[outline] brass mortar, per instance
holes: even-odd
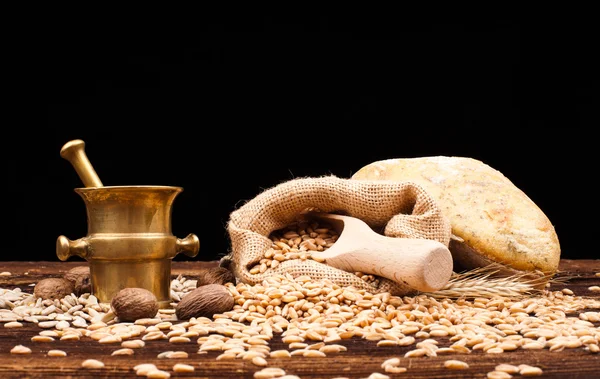
[[[58,237],[56,245],[56,254],[61,261],[66,261],[70,257],[75,255],[83,258],[89,262],[92,288],[92,292],[100,302],[110,302],[115,294],[123,288],[133,287],[144,288],[155,294],[161,308],[170,307],[171,261],[180,252],[192,258],[198,254],[200,242],[196,235],[190,234],[182,239],[175,237],[171,230],[171,218],[173,202],[183,188],[172,186],[103,186],[85,155],[84,142],[79,139],[66,143],[61,150],[61,156],[70,161],[86,186],[85,188],[76,188],[75,192],[84,200],[86,206],[88,227],[88,235],[73,241],[62,235]]]

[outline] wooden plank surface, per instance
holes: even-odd
[[[110,356],[111,352],[119,347],[112,344],[106,346],[88,338],[77,341],[55,341],[48,343],[32,343],[30,339],[41,331],[37,325],[25,322],[23,328],[11,329],[0,327],[0,378],[139,378],[132,368],[139,363],[153,363],[159,368],[171,372],[171,377],[216,378],[251,378],[260,368],[243,359],[216,361],[217,352],[209,352],[203,355],[198,354],[198,344],[194,341],[178,345],[176,349],[166,340],[148,341],[144,348],[136,350],[133,356]],[[498,363],[527,364],[541,367],[544,373],[540,378],[556,378],[581,379],[600,378],[600,353],[591,353],[582,348],[566,349],[560,352],[550,352],[546,349],[534,351],[518,350],[501,354],[487,354],[478,349],[467,355],[450,355],[416,358],[403,358],[403,354],[415,347],[377,347],[375,342],[356,337],[339,342],[347,347],[347,351],[329,355],[323,358],[311,358],[296,356],[285,359],[268,359],[270,367],[281,367],[289,374],[303,378],[367,378],[374,372],[384,373],[380,364],[388,358],[399,357],[408,371],[401,374],[386,374],[393,378],[484,378]],[[0,272],[9,271],[11,276],[0,276],[0,288],[19,288],[29,293],[34,289],[31,284],[42,278],[58,276],[82,262],[0,262]],[[562,260],[559,277],[569,278],[564,284],[553,284],[552,291],[567,287],[574,291],[575,295],[599,298],[600,293],[588,291],[588,287],[600,284],[600,278],[594,275],[600,271],[600,260]],[[190,278],[203,267],[216,266],[218,262],[173,262],[172,274],[175,279],[180,273]],[[469,363],[469,369],[462,371],[452,371],[444,368],[443,362],[449,359],[459,359]],[[188,359],[158,359],[157,354],[167,350],[183,350],[189,353]],[[80,362],[89,358],[100,359],[107,365],[101,369],[83,369]],[[172,368],[175,363],[183,363],[192,365],[196,368],[194,373],[173,373]],[[32,348],[32,353],[28,355],[16,355],[9,352],[18,343]],[[277,335],[269,344],[272,350],[288,348]],[[47,357],[48,349],[61,349],[68,353],[68,357]],[[438,338],[441,347],[451,345],[447,338]],[[600,323],[594,323],[595,328],[600,329]]]

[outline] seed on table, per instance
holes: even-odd
[[[539,376],[543,374],[543,370],[541,368],[524,364],[518,366],[520,371],[519,370],[520,375],[525,376]]]
[[[509,364],[500,364],[495,367],[496,372],[497,371],[502,371],[511,374],[516,374],[520,372],[519,367]]]
[[[173,351],[166,354],[165,358],[171,359],[175,359],[188,358],[188,353],[184,351]]]
[[[600,277],[600,272],[596,273],[595,274],[596,277]]]
[[[530,342],[523,345],[522,344],[521,349],[530,350],[539,350],[544,348],[544,344],[543,344],[539,342]]]
[[[63,335],[60,338],[61,341],[79,341],[80,339],[80,338],[79,334],[73,333],[67,333]]]
[[[105,366],[103,362],[95,359],[87,359],[83,361],[81,365],[83,368],[94,369],[102,368]]]
[[[268,365],[267,361],[262,357],[260,356],[256,356],[252,358],[251,362],[255,365],[264,367]]]
[[[401,338],[398,342],[398,345],[401,346],[407,346],[411,345],[415,343],[415,338],[411,336]]]
[[[133,323],[136,325],[149,326],[158,324],[162,321],[160,319],[148,318],[141,318],[143,319],[138,319]]]
[[[324,342],[319,342],[307,346],[306,349],[307,350],[318,350],[326,345],[325,344]]]
[[[548,350],[551,352],[560,352],[564,350],[566,346],[567,345],[563,342],[559,342],[552,345]]]
[[[111,354],[111,356],[124,355],[133,355],[134,353],[135,352],[131,349],[129,348],[123,348],[113,351]]]
[[[233,360],[237,358],[237,354],[232,352],[226,352],[219,355],[214,359],[218,361],[223,360]]]
[[[147,373],[151,371],[159,369],[153,364],[147,363],[143,363],[145,364],[140,364],[136,365],[133,369],[136,371],[136,375],[139,376],[146,376]]]
[[[4,324],[4,327],[7,328],[19,328],[23,327],[23,324],[19,322],[15,321],[11,322],[8,322]]]
[[[173,366],[173,371],[177,373],[190,372],[194,372],[195,370],[195,368],[193,366],[185,364],[178,363]]]
[[[503,342],[497,347],[505,351],[510,351],[517,350],[518,348],[518,346],[516,344],[508,342]]]
[[[88,326],[87,327],[88,330],[93,331],[101,329],[106,327],[107,325],[106,323],[99,321],[101,322],[95,322],[91,324]]]
[[[171,337],[169,340],[170,343],[187,343],[191,342],[191,339],[186,337],[176,336],[175,337]]]
[[[270,368],[265,368],[254,373],[254,375],[253,375],[255,379],[269,379],[278,378],[283,376],[287,374],[286,373],[283,369],[279,368],[275,368],[269,367]]]
[[[400,359],[395,357],[396,358],[391,358],[386,360],[381,364],[381,368],[385,368],[387,366],[398,366],[400,363]]]
[[[15,354],[29,354],[33,351],[31,349],[22,345],[16,345],[11,349],[10,353]]]
[[[373,373],[366,379],[389,379],[390,377],[386,375],[379,373]]]
[[[325,353],[325,354],[334,353],[338,353],[341,351],[342,351],[340,347],[342,345],[337,345],[333,344],[331,345],[325,345],[319,348],[319,351]]]
[[[305,357],[326,357],[326,353],[322,352],[318,350],[305,350],[302,355]]]
[[[31,339],[32,342],[51,342],[55,340],[55,339],[49,336],[45,336],[37,335],[35,337],[34,335]]]
[[[12,274],[11,272],[3,271],[5,272],[0,272],[0,276],[11,276]]]
[[[404,357],[408,358],[419,357],[423,357],[427,353],[425,349],[418,348],[420,349],[415,349],[407,352],[404,356]]]
[[[119,336],[113,335],[108,335],[97,341],[102,344],[118,343],[122,342],[122,340]]]
[[[54,328],[58,330],[62,330],[70,327],[70,323],[66,321],[58,321]]]
[[[256,351],[248,351],[238,355],[238,357],[243,359],[246,360],[251,360],[255,357],[260,357],[265,358],[267,354],[268,353]]]
[[[139,348],[141,348],[145,346],[145,342],[142,340],[136,339],[138,340],[132,340],[124,341],[121,343],[121,347],[126,348],[134,349]]]
[[[58,321],[41,321],[43,322],[39,322],[38,325],[41,328],[54,328],[58,323]]]
[[[395,374],[399,373],[403,373],[407,371],[407,369],[406,367],[394,366],[389,365],[384,367],[384,371],[388,373],[392,373]]]
[[[288,347],[291,349],[303,349],[307,347],[308,345],[307,343],[301,342],[292,342],[294,343],[290,343]]]
[[[592,353],[596,353],[600,352],[600,346],[597,344],[589,344],[588,346],[588,350]]]
[[[163,332],[159,331],[155,331],[144,335],[142,338],[142,340],[146,341],[147,340],[152,340],[165,339],[167,338],[165,334]]]
[[[67,356],[67,353],[61,350],[49,350],[47,353],[48,356],[55,357],[63,357]]]
[[[592,292],[600,292],[600,286],[592,286],[588,287],[588,290]]]
[[[469,367],[468,363],[458,360],[447,360],[444,362],[444,366],[449,369],[455,369],[459,370],[468,369]]]
[[[277,350],[270,352],[270,357],[273,358],[290,358],[291,356],[290,352],[287,350],[283,350]]]
[[[492,371],[487,373],[487,378],[490,379],[509,379],[513,377],[512,375],[506,372],[502,371]]]
[[[147,378],[156,379],[167,379],[171,376],[169,372],[162,370],[153,370],[148,372],[147,372],[146,376]]]

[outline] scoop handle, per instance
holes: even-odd
[[[453,266],[452,256],[448,248],[440,242],[434,240],[386,237],[380,238],[371,238],[367,244],[355,244],[353,249],[341,254],[326,257],[327,264],[351,272],[360,272],[378,275],[408,286],[419,291],[430,292],[442,289],[448,282],[452,274]]]
[[[78,175],[82,181],[85,187],[104,187],[96,172],[90,162],[85,152],[85,141],[78,139],[76,140],[72,140],[63,145],[60,152],[61,157],[69,161],[75,169]]]

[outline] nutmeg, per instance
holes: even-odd
[[[45,300],[50,299],[52,300],[57,299],[61,299],[66,296],[74,292],[74,288],[73,284],[69,280],[62,278],[46,278],[41,280],[35,285],[34,290],[34,296],[37,298],[41,298]]]
[[[89,266],[77,266],[66,272],[63,276],[66,279],[72,282],[74,287],[74,293],[79,296],[85,293],[91,293],[91,287],[90,270]]]
[[[132,322],[138,319],[145,318],[151,318],[157,315],[159,307],[156,296],[150,291],[142,288],[124,288],[115,295],[111,301],[111,306],[112,310],[119,320],[125,322]]]
[[[201,270],[198,275],[196,287],[198,287],[209,284],[219,284],[224,285],[229,282],[235,284],[236,280],[235,276],[232,271],[224,267],[213,267]]]
[[[208,284],[199,287],[187,293],[176,306],[176,315],[179,320],[186,320],[191,318],[206,317],[212,318],[216,314],[230,311],[234,305],[234,298],[226,287],[221,284]]]

